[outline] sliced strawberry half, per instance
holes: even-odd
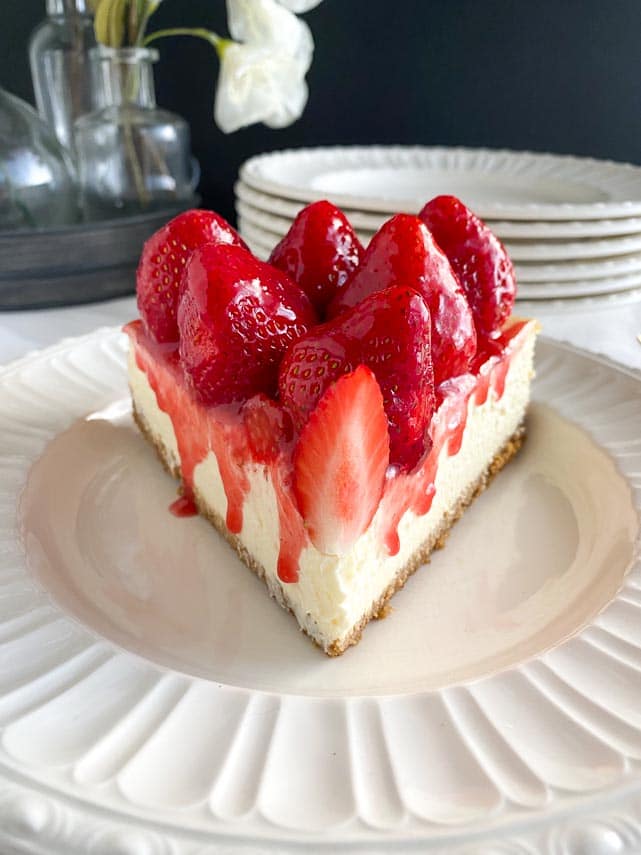
[[[516,281],[512,263],[504,247],[491,230],[456,197],[443,195],[433,199],[424,206],[419,215],[432,232],[441,249],[445,252],[465,291],[473,313],[477,331],[483,337],[493,338],[499,335],[501,327],[512,311],[516,293]]]
[[[321,316],[329,302],[343,286],[351,273],[359,265],[364,249],[344,213],[328,201],[322,200],[309,205],[299,212],[286,235],[274,249],[269,260],[271,264],[287,273],[303,289]]]
[[[174,342],[178,340],[177,311],[181,279],[186,264],[193,250],[207,243],[225,243],[247,248],[244,242],[228,222],[212,211],[193,209],[180,214],[155,233],[144,245],[137,271],[137,297],[139,311],[147,332],[156,342]]]
[[[389,434],[382,393],[374,374],[361,364],[352,372],[341,377],[326,390],[301,433],[294,454],[294,492],[310,538],[319,551],[333,554],[345,552],[369,526],[382,496],[389,459]]]
[[[211,405],[242,401],[259,392],[272,396],[276,394],[278,367],[284,351],[316,322],[316,315],[305,294],[283,273],[257,259],[247,250],[228,244],[209,244],[194,251],[185,269],[183,291],[178,308],[178,323],[180,335],[179,355],[186,375],[200,402]]]
[[[397,285],[409,286],[421,294],[429,308],[431,316],[431,344],[436,385],[449,378],[467,372],[476,351],[476,333],[472,314],[464,293],[448,260],[425,225],[418,217],[407,214],[398,214],[386,222],[372,239],[359,266],[329,306],[327,312],[328,317],[334,317],[353,306],[372,293]]]
[[[343,374],[351,372],[360,364],[367,365],[374,373],[382,391],[385,410],[389,424],[392,463],[404,468],[412,468],[425,451],[426,431],[434,410],[434,385],[430,346],[430,314],[421,296],[411,288],[397,287],[370,295],[356,306],[333,320],[313,328],[290,347],[282,362],[279,373],[279,392],[281,401],[291,414],[297,429],[301,430],[327,387]]]

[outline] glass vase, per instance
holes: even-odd
[[[78,220],[77,196],[68,152],[62,147],[51,129],[30,105],[0,88],[0,229],[43,228],[64,225]]]
[[[52,126],[59,141],[70,150],[73,146],[73,123],[77,117],[90,111],[94,105],[92,96],[89,57],[89,50],[96,45],[92,18],[88,11],[86,0],[46,0],[47,17],[32,33],[29,44],[29,56],[35,96],[40,115]]]
[[[179,206],[193,197],[197,175],[190,152],[190,137],[188,125],[182,118],[156,106],[153,72],[153,64],[158,58],[157,50],[146,48],[128,48],[116,49],[100,46],[91,52],[93,79],[99,108],[75,122],[75,142],[82,210],[87,220],[135,214]]]

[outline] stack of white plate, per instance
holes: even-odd
[[[236,187],[236,205],[240,231],[256,253],[265,258],[287,231],[298,210],[316,199],[327,198],[342,208],[365,245],[383,222],[398,211],[418,212],[425,202],[441,192],[456,195],[485,220],[506,245],[515,264],[521,299],[540,300],[630,293],[641,287],[641,167],[586,158],[484,149],[421,147],[367,147],[305,148],[256,156],[243,164]]]

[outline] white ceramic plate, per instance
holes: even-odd
[[[638,237],[641,233],[641,217],[567,221],[508,221],[485,218],[487,223],[501,239],[545,240],[601,238],[630,235]],[[253,208],[292,220],[306,203],[295,201],[255,190],[239,180],[234,187],[237,199]],[[344,207],[342,209],[354,227],[374,231],[388,218],[393,215],[393,211],[378,213],[365,212]]]
[[[502,221],[487,219],[486,221],[495,232],[502,239],[508,240],[513,238],[530,240],[539,239],[583,239],[594,238],[599,239],[614,236],[637,235],[641,234],[641,218],[621,218],[605,220],[589,220],[540,222],[532,221]]]
[[[176,487],[132,425],[126,384],[124,337],[116,330],[103,330],[26,358],[0,372],[0,830],[0,851],[68,855],[202,855],[296,851],[407,851],[408,844],[443,853],[638,853],[641,843],[641,586],[639,511],[641,507],[641,376],[567,347],[541,341],[528,441],[523,451],[457,524],[445,548],[395,598],[393,615],[368,627],[361,645],[334,661],[315,649],[205,521],[168,515]]]
[[[429,199],[441,193],[450,193],[459,197],[482,218],[526,220],[587,220],[641,215],[641,167],[578,157],[487,149],[355,146],[278,151],[254,157],[242,164],[239,175],[244,183],[259,191],[307,202],[327,196],[337,205],[355,209],[382,212],[407,210],[416,211]]]
[[[518,298],[523,299],[545,300],[559,298],[589,297],[595,295],[604,295],[630,291],[641,286],[641,272],[602,279],[588,279],[584,280],[534,283],[518,282]]]
[[[526,299],[517,295],[515,310],[520,316],[528,317],[532,316],[543,317],[543,328],[547,329],[545,316],[549,313],[564,315],[568,313],[575,316],[571,321],[576,321],[576,312],[590,313],[590,314],[614,309],[619,306],[630,306],[631,317],[639,317],[639,305],[641,301],[641,288],[613,293],[563,298],[547,298],[543,300],[536,300]],[[634,347],[635,353],[633,358],[637,358],[636,343]],[[611,323],[606,317],[604,323]]]
[[[260,192],[250,187],[240,180],[234,186],[237,201],[267,214],[271,214],[286,219],[291,222],[301,209],[305,206],[306,202],[288,200],[280,197]],[[372,231],[377,230],[384,221],[390,217],[392,213],[385,213],[379,214],[343,209],[354,228],[361,228]]]
[[[572,303],[581,298],[592,300],[596,297],[609,296],[615,297],[620,295],[622,300],[626,300],[625,293],[632,295],[636,293],[635,289],[641,284],[641,271],[634,273],[623,274],[616,276],[609,276],[603,279],[584,279],[541,282],[523,282],[519,275],[518,296],[519,300],[528,300],[545,301],[569,299]],[[277,235],[272,234],[249,223],[243,217],[239,217],[239,230],[256,256],[266,262],[279,239]]]
[[[541,241],[519,241],[512,238],[504,243],[513,261],[534,261],[538,262],[559,261],[580,261],[620,256],[641,251],[641,234],[600,239],[586,239],[574,241],[555,240]]]
[[[262,258],[267,258],[276,244],[281,240],[281,236],[267,230],[248,221],[242,216],[238,216],[238,231],[245,240],[256,255]]]
[[[527,264],[523,263],[515,264],[515,268],[520,291],[526,289],[529,298],[547,299],[551,297],[584,296],[628,290],[641,284],[641,253],[626,256],[594,260],[590,262],[573,262],[549,264],[535,263]],[[250,222],[243,216],[238,217],[239,231],[258,257],[267,259],[276,243],[280,240],[280,236]],[[362,235],[363,242],[367,245],[366,237]]]
[[[520,262],[515,264],[515,270],[519,282],[537,283],[614,278],[641,273],[641,253],[632,253],[624,256],[608,257],[576,262],[572,261],[548,263],[530,262]]]
[[[575,241],[549,240],[544,242],[536,241],[511,240],[505,243],[511,257],[515,261],[543,262],[552,261],[575,261],[602,258],[628,254],[641,251],[641,234],[601,239],[588,239]],[[290,228],[293,218],[281,217],[264,211],[238,199],[236,203],[237,214],[245,222],[271,232],[280,237],[284,236]],[[376,231],[361,228],[357,230],[358,238],[366,245]]]

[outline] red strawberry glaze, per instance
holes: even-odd
[[[193,481],[195,468],[212,451],[216,456],[227,501],[226,526],[232,534],[240,534],[243,524],[243,506],[250,487],[245,467],[250,462],[265,466],[269,471],[276,496],[280,527],[280,549],[278,563],[278,576],[285,582],[297,582],[300,553],[309,541],[291,489],[291,441],[283,441],[283,453],[266,462],[264,455],[252,452],[243,415],[237,408],[230,406],[206,407],[195,401],[185,382],[174,348],[158,345],[146,334],[140,321],[134,321],[125,327],[134,348],[137,367],[145,374],[156,397],[158,407],[170,417],[176,438],[181,464],[184,496],[172,505],[172,512],[186,510],[193,501]]]
[[[245,468],[248,463],[266,466],[275,492],[280,528],[280,548],[277,568],[279,578],[286,583],[297,582],[300,556],[309,539],[293,494],[291,460],[292,442],[282,439],[282,453],[267,462],[257,459],[250,447],[242,413],[237,408],[226,406],[208,408],[195,401],[185,383],[175,350],[155,343],[146,335],[140,321],[134,321],[125,327],[134,348],[137,366],[146,374],[159,406],[171,419],[177,441],[183,479],[184,496],[172,505],[173,512],[183,516],[193,501],[193,476],[195,467],[212,451],[216,456],[228,504],[226,524],[231,533],[240,534],[243,523],[243,505],[249,490],[249,482]],[[435,481],[439,458],[444,449],[448,456],[454,456],[460,449],[467,420],[469,402],[479,405],[486,402],[490,387],[498,399],[503,395],[509,365],[526,339],[520,334],[529,322],[516,320],[493,341],[482,364],[472,373],[445,381],[437,390],[438,406],[430,426],[431,450],[411,472],[401,472],[390,466],[378,515],[384,524],[381,537],[388,554],[395,555],[400,549],[398,525],[408,509],[420,517],[430,510],[435,492]]]
[[[278,577],[284,582],[289,583],[298,582],[300,556],[303,550],[309,543],[309,539],[295,500],[291,482],[291,475],[288,471],[287,477],[283,478],[283,467],[272,469],[273,484],[276,496],[279,519],[280,544],[277,571]]]
[[[198,510],[191,495],[182,495],[172,503],[169,507],[170,512],[175,516],[180,518],[194,516],[198,514]]]
[[[388,554],[392,556],[398,553],[400,546],[398,526],[406,511],[410,510],[419,517],[430,511],[435,492],[435,483],[439,460],[443,450],[449,456],[454,456],[460,450],[467,421],[468,405],[471,398],[476,406],[485,403],[491,387],[497,399],[503,396],[508,369],[514,356],[520,349],[525,339],[519,336],[528,321],[515,321],[493,344],[493,353],[482,364],[476,374],[466,374],[444,382],[438,389],[439,406],[433,417],[429,431],[433,446],[418,467],[408,473],[390,470],[381,503],[382,509],[381,517],[384,527],[382,539]]]

